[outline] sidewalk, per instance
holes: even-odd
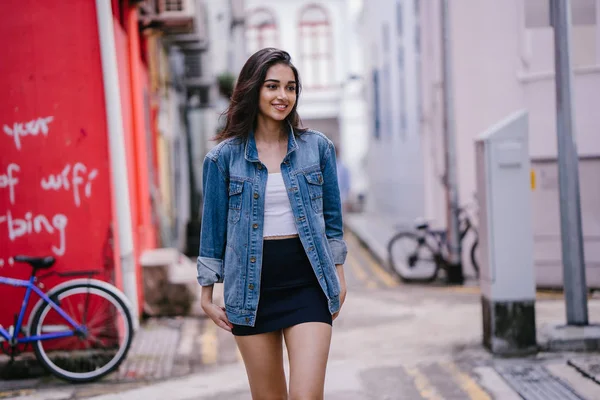
[[[133,342],[126,358],[117,371],[94,383],[85,385],[71,385],[48,374],[37,361],[32,353],[21,354],[12,366],[8,367],[9,357],[0,353],[0,399],[11,398],[40,390],[55,390],[59,393],[67,393],[74,398],[86,398],[94,394],[116,392],[146,385],[150,383],[184,376],[196,373],[215,363],[213,342],[218,334],[211,331],[212,323],[204,314],[200,307],[200,295],[192,307],[192,315],[184,317],[167,317],[151,318],[141,323],[135,334]],[[222,303],[222,287],[218,284],[215,288],[214,299],[218,304]],[[223,362],[237,362],[237,354],[230,354]],[[61,396],[57,398],[70,398]]]
[[[358,238],[369,250],[376,259],[384,266],[388,268],[388,258],[387,244],[394,234],[402,230],[409,230],[414,229],[414,226],[404,221],[397,220],[394,216],[374,213],[350,213],[344,216],[344,222],[347,228],[358,237]],[[475,273],[470,264],[464,266],[464,272],[466,279],[465,285],[477,285],[475,278]],[[420,277],[418,270],[413,274],[411,270],[410,276],[417,278]]]
[[[590,326],[584,327],[563,327],[566,313],[556,314],[556,319],[553,323],[540,325],[538,322],[537,331],[538,343],[541,349],[551,349],[557,351],[566,351],[599,350],[600,322],[599,318],[600,314],[594,314],[591,308],[589,312],[590,320]],[[412,227],[397,223],[392,216],[383,215],[374,213],[355,213],[344,216],[346,226],[381,264],[388,268],[388,259],[387,244],[393,235],[400,229],[408,229]],[[463,287],[479,287],[479,283],[474,277],[472,272],[467,270],[465,274],[467,279]],[[589,301],[600,298],[598,292]],[[538,298],[543,292],[538,292]]]
[[[349,293],[340,316],[336,321],[327,374],[325,398],[329,400],[402,399],[512,400],[527,399],[562,400],[600,400],[600,353],[550,352],[543,352],[524,358],[496,358],[482,347],[482,313],[478,286],[410,285],[403,284],[370,286],[365,284],[378,267],[370,257],[369,251],[359,244],[355,234],[348,233],[348,242],[351,255],[346,270]],[[22,393],[19,400],[73,400],[93,397],[97,400],[121,399],[218,400],[235,400],[250,399],[244,367],[231,336],[205,319],[182,318],[166,321],[157,320],[143,326],[146,348],[168,349],[169,355],[162,358],[144,352],[142,342],[127,365],[131,366],[110,381],[90,387],[63,385],[33,387],[32,393]],[[536,321],[539,329],[563,322],[565,314],[564,302],[555,295],[543,294],[536,303]],[[600,298],[589,301],[590,317],[600,316]],[[174,330],[178,336],[177,345],[160,344],[158,336],[162,339],[174,337]],[[382,222],[360,216],[372,226]],[[1,393],[4,382],[0,382],[0,398],[4,398]],[[382,231],[369,233],[375,237]]]
[[[570,353],[554,354],[542,353],[527,358],[495,359],[481,347],[481,312],[477,294],[439,287],[435,288],[402,285],[393,288],[372,290],[355,290],[346,300],[344,312],[336,322],[327,374],[325,400],[392,400],[396,399],[413,400],[437,399],[458,400],[516,400],[520,399],[569,400],[600,400],[600,385],[572,366],[576,364],[588,374],[593,374],[600,363],[599,355]],[[186,376],[159,381],[144,387],[115,390],[93,398],[97,400],[164,400],[250,400],[248,385],[243,364],[238,361],[204,368]],[[47,388],[20,398],[20,400],[39,400],[46,399],[63,400],[85,398],[70,388],[55,390]],[[560,300],[549,299],[539,302],[539,321],[546,323],[563,310]],[[594,301],[590,311],[600,313],[600,302]]]

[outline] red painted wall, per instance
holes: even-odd
[[[114,251],[111,237],[112,213],[107,131],[95,5],[93,1],[59,1],[9,0],[3,2],[0,18],[0,35],[4,43],[0,65],[0,246],[0,275],[26,279],[31,269],[25,265],[12,263],[12,256],[19,254],[42,256],[53,255],[57,258],[56,271],[68,271],[86,269],[103,269],[102,279],[114,280]],[[11,325],[21,301],[24,290],[0,285],[0,324]],[[60,281],[54,276],[45,282],[48,288]]]

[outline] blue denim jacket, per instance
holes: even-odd
[[[205,157],[203,170],[204,201],[199,258],[197,263],[198,281],[202,286],[223,282],[226,312],[230,322],[235,324],[254,326],[259,299],[262,258],[264,202],[268,172],[266,166],[259,161],[254,135],[251,131],[246,141],[236,138],[226,140],[215,146]],[[329,309],[332,314],[340,309],[340,288],[335,265],[345,263],[347,248],[343,238],[341,203],[336,173],[336,161],[333,143],[321,133],[310,130],[303,133],[294,134],[291,128],[288,137],[288,151],[281,165],[281,172],[289,197],[299,236],[313,269],[328,300]]]

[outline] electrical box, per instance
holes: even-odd
[[[524,111],[520,111],[506,118],[479,136],[475,142],[477,196],[479,200],[480,268],[480,281],[482,297],[483,327],[483,343],[494,354],[521,354],[536,351],[535,306],[535,281],[533,251],[533,235],[531,205],[531,172],[528,145],[528,114]]]

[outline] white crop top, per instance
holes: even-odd
[[[264,225],[263,237],[267,237],[293,235],[298,233],[293,214],[283,179],[281,173],[270,173],[267,180],[265,200]]]

